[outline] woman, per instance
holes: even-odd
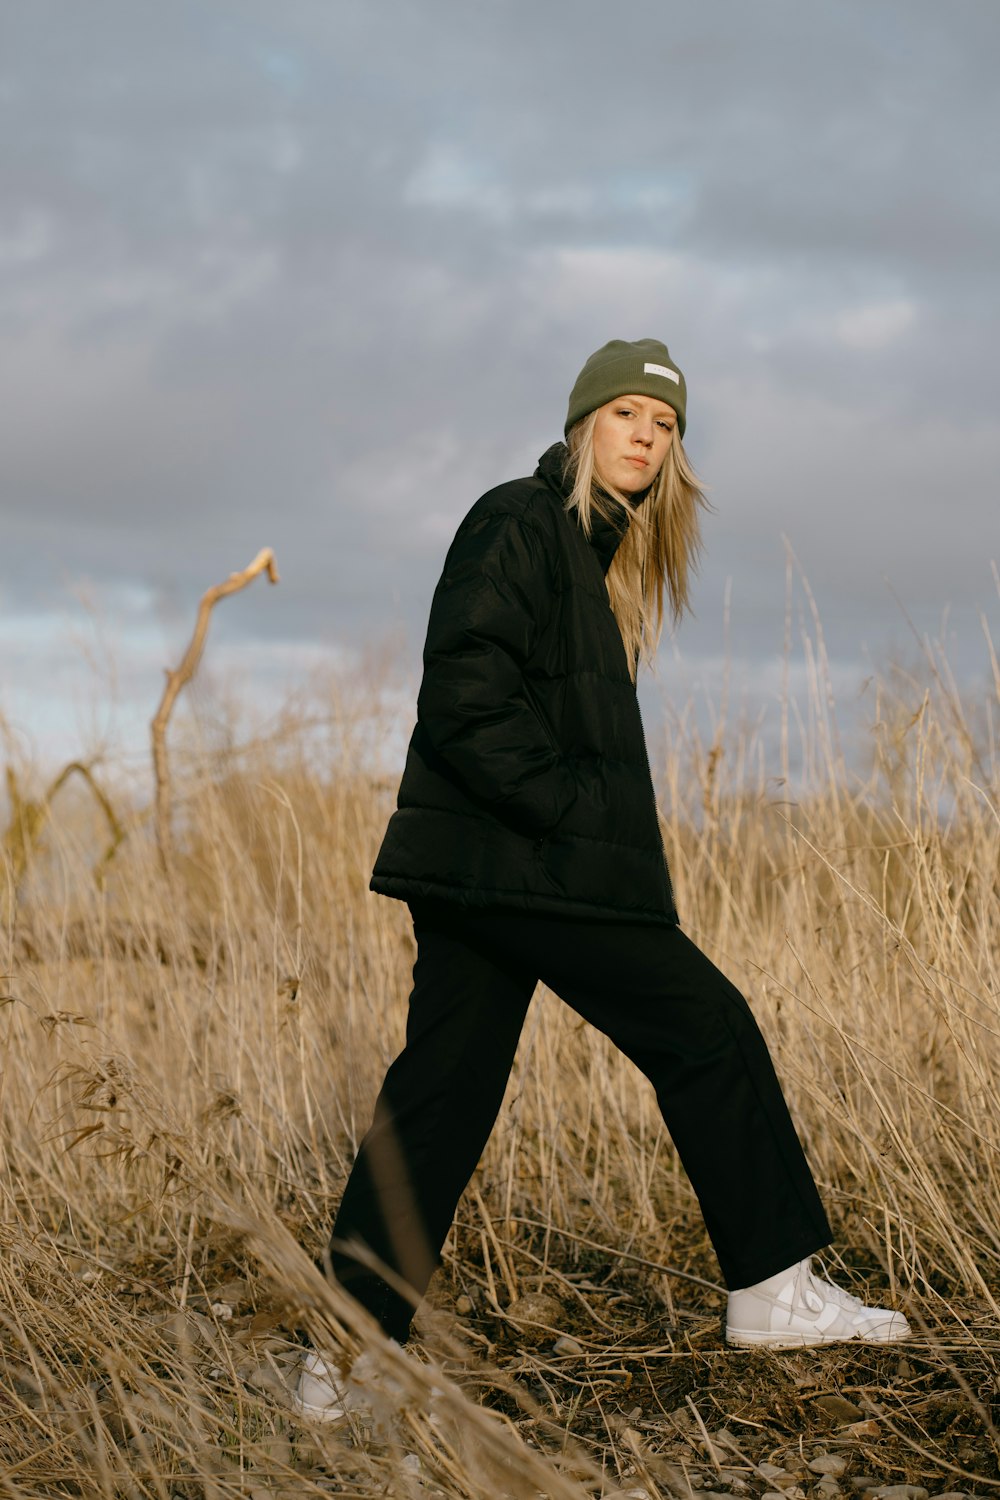
[[[436,1264],[460,1195],[477,1164],[502,1099],[526,1010],[539,979],[616,1043],[645,1072],[700,1204],[729,1292],[726,1334],[729,1343],[780,1348],[852,1339],[892,1342],[910,1333],[900,1313],[868,1307],[812,1272],[808,1257],[830,1241],[830,1229],[759,1030],[743,997],[680,930],[663,850],[635,688],[639,660],[656,652],[666,594],[675,620],[688,604],[688,575],[698,550],[700,491],[681,445],[686,423],[686,382],[664,344],[613,340],[588,359],[570,394],[566,438],[544,454],[534,475],[493,489],[476,503],[458,529],[432,602],[417,715],[397,802],[375,865],[372,890],[409,901],[418,949],[404,1051],[390,1067],[333,1227],[329,1266],[340,1283],[401,1343]],[[339,1414],[342,1382],[313,1353],[300,1378],[299,1403],[316,1415]]]

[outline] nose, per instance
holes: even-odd
[[[653,438],[652,423],[637,427],[633,435],[636,442],[648,448],[652,446]]]

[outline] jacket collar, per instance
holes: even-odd
[[[591,519],[591,535],[586,539],[597,556],[605,576],[628,528],[629,516],[623,509],[619,509],[617,520],[608,520],[594,510]],[[556,442],[541,456],[535,476],[540,478],[565,501],[571,492],[572,482],[567,478],[566,469],[569,455],[566,443]],[[575,509],[571,516],[579,529],[579,519]],[[643,496],[636,496],[637,503],[641,503]]]

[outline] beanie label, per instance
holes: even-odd
[[[644,373],[649,374],[659,375],[679,384],[679,373],[667,367],[657,364],[648,362],[644,364]]]

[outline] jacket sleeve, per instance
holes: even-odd
[[[523,670],[532,656],[554,596],[552,572],[543,537],[529,521],[501,512],[464,525],[454,540],[433,600],[424,655],[424,675],[418,699],[418,721],[433,750],[461,786],[519,831],[537,836],[555,827],[576,798],[576,777],[533,704]]]

